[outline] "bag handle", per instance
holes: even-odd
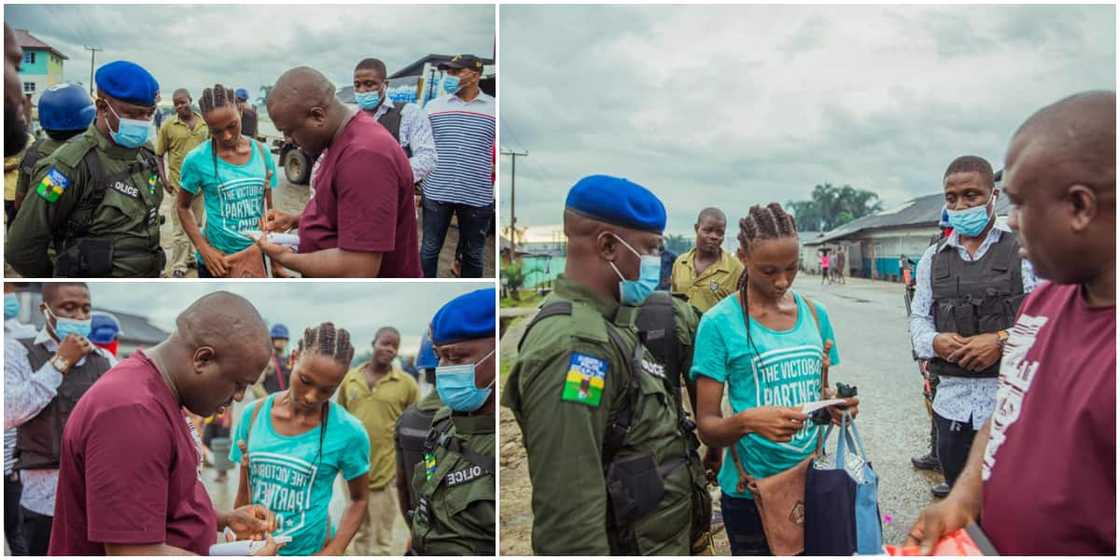
[[[243,459],[247,464],[249,448],[249,444],[253,426],[263,405],[264,398],[257,400],[254,406],[247,429],[245,440],[246,446],[243,456]],[[246,497],[246,505],[250,502],[250,498],[252,491],[251,487],[250,468],[246,465],[241,471],[241,478],[244,483],[244,487],[248,494]]]

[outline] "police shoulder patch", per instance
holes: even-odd
[[[55,166],[51,166],[41,180],[36,189],[37,194],[49,203],[54,203],[60,198],[64,191],[72,185],[72,181],[62,173]]]
[[[594,407],[599,407],[609,367],[605,360],[577,352],[573,352],[565,380],[562,396],[562,400],[576,402]]]

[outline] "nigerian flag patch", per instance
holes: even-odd
[[[573,353],[566,377],[562,396],[562,400],[577,402],[595,407],[599,406],[607,375],[608,365],[606,361],[598,358],[578,353]]]
[[[49,203],[53,203],[57,201],[65,190],[70,187],[71,181],[54,167],[52,166],[37,186],[36,193]]]

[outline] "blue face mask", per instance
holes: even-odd
[[[18,316],[20,309],[20,303],[15,293],[5,294],[5,320],[9,320]]]
[[[638,280],[627,280],[612,262],[610,264],[620,279],[620,299],[623,304],[633,306],[640,306],[657,287],[660,282],[661,258],[655,255],[642,255],[615,234],[616,239],[640,259],[640,271]]]
[[[988,204],[960,211],[948,210],[948,220],[951,227],[961,236],[973,238],[978,237],[988,225],[991,220],[989,213],[989,207],[995,199],[995,194],[993,193]]]
[[[63,340],[70,334],[75,334],[87,339],[91,331],[91,320],[78,320],[66,318],[61,318],[54,314],[48,307],[45,314],[50,318],[54,319],[55,323],[53,329],[59,340]]]
[[[381,102],[381,95],[379,91],[373,91],[369,92],[355,92],[354,96],[357,103],[362,110],[372,110],[378,107]]]
[[[475,380],[476,366],[490,358],[494,353],[493,349],[489,354],[474,364],[461,364],[446,366],[439,366],[435,367],[436,388],[442,402],[454,411],[461,412],[473,412],[479,409],[490,396],[492,391],[493,381],[485,388],[477,388]]]
[[[110,129],[110,134],[113,141],[118,145],[126,148],[133,149],[138,148],[146,142],[149,136],[151,127],[151,121],[122,118],[110,104],[109,108],[118,119],[119,123],[117,132]]]
[[[456,93],[459,89],[461,85],[461,81],[459,77],[451,75],[447,75],[444,80],[443,85],[444,92],[448,94],[452,94]]]

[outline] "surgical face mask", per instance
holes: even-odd
[[[114,142],[123,147],[133,149],[138,148],[146,142],[149,136],[152,122],[147,120],[127,119],[120,116],[111,105],[107,103],[110,110],[117,117],[119,122],[117,131],[110,130],[110,134]]]
[[[619,277],[620,300],[624,305],[640,306],[657,287],[660,281],[661,258],[656,255],[641,255],[620,237],[615,235],[616,239],[640,259],[640,269],[639,278],[635,280],[629,280],[625,278],[613,262],[609,263]]]
[[[55,323],[53,329],[60,341],[65,339],[70,334],[75,334],[87,339],[91,331],[91,319],[84,320],[78,320],[59,317],[52,312],[49,307],[46,307],[45,315],[49,318],[53,319]]]
[[[485,388],[478,388],[475,381],[477,365],[488,360],[494,353],[493,349],[489,354],[472,364],[461,364],[446,366],[437,366],[435,372],[436,388],[442,402],[451,409],[458,412],[473,412],[479,409],[490,396],[492,391],[493,381]]]
[[[461,80],[458,76],[450,75],[450,74],[445,77],[443,84],[444,93],[453,94],[459,90],[462,84]]]
[[[953,210],[948,210],[948,219],[950,226],[962,236],[967,237],[976,237],[980,235],[991,220],[989,213],[989,208],[995,200],[995,194],[994,191],[987,204],[980,206],[959,211]]]
[[[6,293],[4,302],[5,306],[4,310],[5,316],[5,320],[9,320],[18,316],[20,309],[20,303],[15,293]]]
[[[354,92],[355,99],[360,108],[364,110],[372,110],[378,107],[381,102],[381,93],[378,91],[372,91],[368,92]]]

